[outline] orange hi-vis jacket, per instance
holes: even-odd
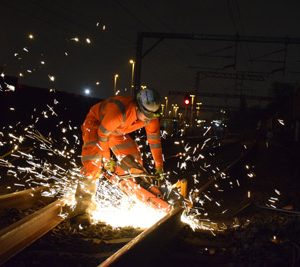
[[[139,161],[141,161],[141,156],[137,145],[128,134],[141,128],[145,127],[147,138],[156,168],[163,168],[163,161],[160,134],[160,124],[157,118],[145,122],[137,119],[137,106],[133,98],[129,96],[114,96],[92,106],[82,126],[83,147],[82,148],[82,161],[86,173],[90,174],[102,167],[102,161],[110,160],[110,148],[116,156],[122,157],[128,155],[132,155]]]

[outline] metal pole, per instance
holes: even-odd
[[[193,120],[194,106],[195,95],[190,95],[191,99],[191,107],[190,122],[192,128],[193,125]]]
[[[137,41],[136,60],[135,68],[134,83],[134,97],[140,88],[141,82],[141,77],[142,59],[143,41],[143,33],[139,32],[137,35]]]

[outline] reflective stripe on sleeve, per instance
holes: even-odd
[[[101,142],[107,142],[108,141],[108,137],[100,137],[99,135],[98,140]]]
[[[90,141],[85,143],[84,142],[83,147],[85,147],[93,146],[97,145],[98,141]]]
[[[100,131],[106,135],[109,135],[111,132],[106,129],[102,124],[100,124],[99,129]]]
[[[149,144],[150,148],[152,149],[153,148],[158,149],[156,148],[161,148],[161,143],[156,143],[158,144]]]
[[[94,155],[90,155],[82,156],[82,162],[85,162],[91,160],[101,160],[102,156],[98,154]]]
[[[159,133],[156,133],[152,134],[147,134],[147,139],[149,139],[156,140],[160,138],[160,134]]]
[[[127,142],[125,143],[119,144],[111,147],[112,152],[113,151],[126,149],[134,147],[136,147],[135,143],[131,142]]]

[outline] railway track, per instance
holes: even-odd
[[[17,208],[23,210],[31,207],[36,203],[39,201],[46,201],[49,199],[47,198],[43,198],[41,194],[42,194],[43,191],[47,189],[47,187],[43,186],[38,186],[40,187],[36,187],[20,191],[15,192],[13,193],[0,195],[0,212],[2,212],[7,209]]]
[[[165,250],[173,240],[178,240],[178,236],[184,227],[181,219],[183,208],[176,208],[152,226],[142,232],[134,238],[128,238],[107,240],[104,242],[107,247],[110,247],[108,251],[101,253],[96,253],[95,255],[101,267],[108,266],[154,266],[152,265],[161,266],[156,261],[162,261],[160,252]],[[42,209],[28,216],[14,224],[0,231],[0,242],[1,248],[6,248],[1,250],[0,258],[1,260],[0,264],[4,264],[12,257],[30,245],[35,241],[62,222],[66,219],[60,216],[60,214],[64,204],[63,200],[57,200]],[[202,241],[201,247],[210,246],[215,246],[209,241]],[[193,241],[199,248],[199,238],[196,242],[194,237]],[[145,251],[151,255],[150,259],[145,256]],[[122,246],[119,250],[120,244]],[[57,266],[63,266],[59,264]]]
[[[173,209],[173,210],[158,222],[148,229],[145,230],[134,238],[122,238],[115,242],[118,246],[123,245],[117,252],[112,251],[97,256],[100,266],[160,266],[157,262],[165,263],[167,258],[162,255],[161,251],[167,254],[171,252],[166,252],[164,247],[173,247],[172,240],[180,239],[180,234],[184,225],[181,221],[182,208]],[[0,233],[0,247],[2,248],[0,254],[0,264],[3,264],[57,226],[66,219],[62,215],[62,211],[67,199],[58,199],[30,215],[1,230]],[[0,207],[7,207],[24,209],[29,207],[40,200],[40,194],[44,188],[37,188],[2,196],[0,197]],[[186,240],[190,247],[193,242],[200,248],[209,247],[220,247],[220,241],[204,241],[202,237],[196,241]],[[244,157],[240,156],[228,165],[227,171],[241,160]],[[207,221],[207,229],[219,228],[212,226],[214,225]],[[212,260],[208,255],[202,257],[202,261],[207,263],[206,257]],[[212,183],[210,178],[206,188]],[[106,240],[106,244],[110,246],[112,243]],[[146,255],[151,255],[151,259],[143,256]],[[177,261],[183,263],[176,255]],[[193,259],[199,263],[199,259]],[[183,254],[178,251],[178,255]],[[170,261],[174,260],[168,259]]]
[[[53,200],[53,202],[35,212],[0,230],[0,264],[4,263],[9,259],[21,251],[62,222],[64,219],[61,215],[62,209],[66,203],[66,199]],[[9,209],[13,208],[23,210],[31,207],[38,202],[42,201],[44,199],[41,194],[45,187],[38,187],[0,196],[0,206],[3,213],[3,209]],[[52,201],[47,198],[47,202]]]
[[[4,264],[6,262],[12,257],[29,246],[35,241],[40,238],[66,219],[62,215],[62,210],[67,200],[65,199],[59,199],[28,216],[5,228],[0,231],[0,245],[1,249],[0,254],[0,264]],[[149,246],[149,241],[154,245],[153,237],[154,239],[157,234],[164,234],[164,241],[168,240],[168,236],[177,231],[176,229],[180,223],[180,218],[183,208],[177,208],[171,212],[153,226],[142,233],[132,240],[120,250],[106,261],[103,266],[108,266],[115,263],[124,261],[125,258],[128,261],[133,260],[127,255],[133,253],[137,249],[139,250],[144,249],[143,246]],[[27,199],[31,203],[33,201],[25,196],[32,194],[32,190],[25,190],[14,195],[15,197],[14,204],[20,199]],[[2,196],[2,203],[4,206],[4,200],[12,201],[12,197],[8,196]],[[170,230],[172,231],[166,231],[166,228]],[[18,207],[15,204],[14,207]],[[124,241],[129,241],[129,239]]]

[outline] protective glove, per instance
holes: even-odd
[[[104,166],[105,170],[106,170],[112,173],[115,172],[116,164],[116,162],[112,159],[109,160],[109,161],[104,164]]]
[[[160,182],[164,181],[165,177],[164,176],[164,172],[162,168],[156,168],[155,174],[156,178],[156,180]]]

